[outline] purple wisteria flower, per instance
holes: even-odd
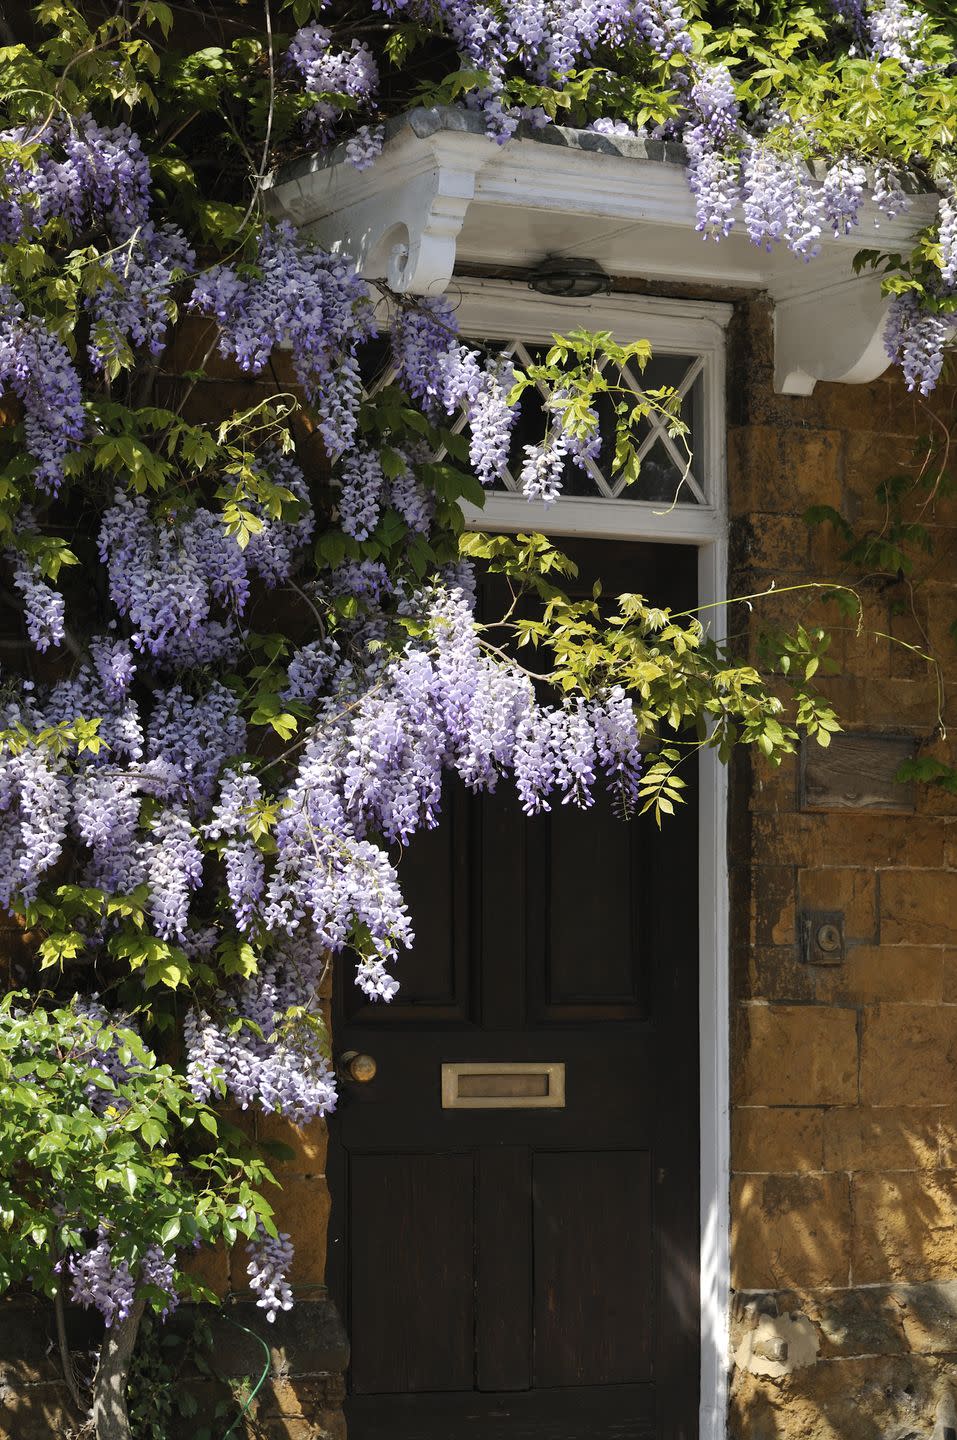
[[[900,364],[908,390],[918,389],[922,395],[927,395],[935,388],[943,363],[945,347],[951,331],[951,325],[946,316],[922,309],[913,290],[893,297],[885,327],[884,338],[885,349],[892,362]]]
[[[331,454],[336,455],[350,448],[354,436],[361,388],[356,351],[359,343],[375,334],[372,306],[365,288],[348,259],[324,254],[285,222],[264,227],[257,263],[259,276],[246,278],[227,265],[213,267],[195,284],[190,303],[191,309],[215,317],[220,326],[219,352],[235,360],[245,372],[259,374],[277,347],[288,343],[298,380],[320,416],[320,431]]]
[[[0,286],[0,388],[9,387],[23,405],[26,447],[36,461],[35,480],[39,490],[57,494],[63,481],[65,460],[70,451],[78,448],[86,432],[86,420],[79,376],[61,339],[48,330],[40,320],[25,313],[24,307],[7,286]]]
[[[510,436],[518,412],[508,404],[508,393],[512,380],[512,366],[505,356],[493,356],[483,364],[479,352],[460,342],[454,312],[447,300],[431,298],[399,310],[392,326],[392,350],[399,383],[434,417],[452,416],[461,408],[468,418],[470,434],[470,461],[481,483],[490,485],[503,474],[507,461]]]
[[[130,1314],[134,1302],[135,1283],[125,1260],[114,1264],[110,1245],[105,1230],[101,1228],[96,1245],[81,1255],[72,1255],[69,1260],[69,1271],[72,1280],[70,1300],[85,1307],[92,1306],[99,1310],[107,1327],[123,1322]]]
[[[287,1311],[292,1308],[293,1300],[292,1290],[286,1278],[293,1261],[294,1253],[290,1235],[283,1233],[271,1238],[261,1225],[256,1238],[245,1247],[250,1257],[247,1267],[247,1273],[250,1278],[250,1287],[257,1295],[256,1304],[265,1310],[267,1320],[273,1322],[280,1311]]]

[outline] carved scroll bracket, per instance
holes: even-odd
[[[492,157],[495,147],[486,136],[463,129],[429,131],[427,125],[406,125],[369,170],[357,173],[336,150],[330,157],[313,157],[272,180],[267,187],[267,203],[273,214],[287,218],[330,251],[352,255],[361,273],[370,279],[385,279],[397,293],[440,294],[447,288],[454,271],[457,239],[475,192],[476,177]]]

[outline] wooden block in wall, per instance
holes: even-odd
[[[915,807],[914,782],[898,782],[895,777],[901,765],[915,756],[916,741],[909,737],[857,734],[840,734],[833,737],[830,746],[823,748],[814,740],[806,741],[802,748],[801,781],[801,808],[807,810],[869,811],[874,810],[913,811]]]

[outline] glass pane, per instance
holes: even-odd
[[[684,472],[675,462],[660,439],[642,459],[640,472],[636,481],[622,492],[622,498],[666,503],[693,504],[698,503],[693,489],[688,482],[682,483]]]
[[[692,484],[680,484],[686,463],[678,463],[661,439],[661,423],[647,417],[636,424],[637,445],[649,447],[642,461],[642,473],[634,484],[623,487],[613,468],[615,447],[616,405],[622,402],[632,406],[643,392],[669,387],[678,391],[697,358],[691,354],[659,354],[653,356],[642,372],[636,365],[614,377],[617,393],[600,395],[596,403],[600,422],[601,444],[592,469],[582,468],[568,459],[563,467],[562,492],[565,496],[599,499],[611,494],[618,498],[684,504],[700,503]],[[497,481],[493,488],[499,491],[518,490],[526,445],[540,445],[549,425],[544,397],[536,386],[524,393],[512,435],[508,459],[509,478]],[[706,471],[706,458],[698,452],[697,443],[701,438],[702,378],[699,374],[680,404],[679,416],[688,428],[687,440],[675,439],[675,449],[683,458],[686,442],[692,452],[692,471],[696,477]],[[490,357],[502,352],[503,342],[471,340]],[[549,345],[527,345],[532,362],[543,363]],[[515,368],[522,369],[521,357],[514,357]]]

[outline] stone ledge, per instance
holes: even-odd
[[[254,1303],[242,1300],[212,1313],[211,1323],[217,1368],[222,1375],[232,1378],[261,1371],[264,1359],[261,1341],[269,1347],[272,1375],[284,1379],[297,1379],[342,1374],[348,1365],[350,1352],[348,1339],[336,1307],[327,1296],[311,1300],[297,1300],[291,1311],[280,1313],[272,1325]],[[241,1325],[254,1334],[246,1334],[236,1326]]]
[[[740,1291],[735,1294],[731,1349],[738,1351],[743,1340],[764,1320],[806,1318],[818,1332],[820,1360],[907,1354],[933,1356],[957,1353],[957,1281],[802,1290]]]

